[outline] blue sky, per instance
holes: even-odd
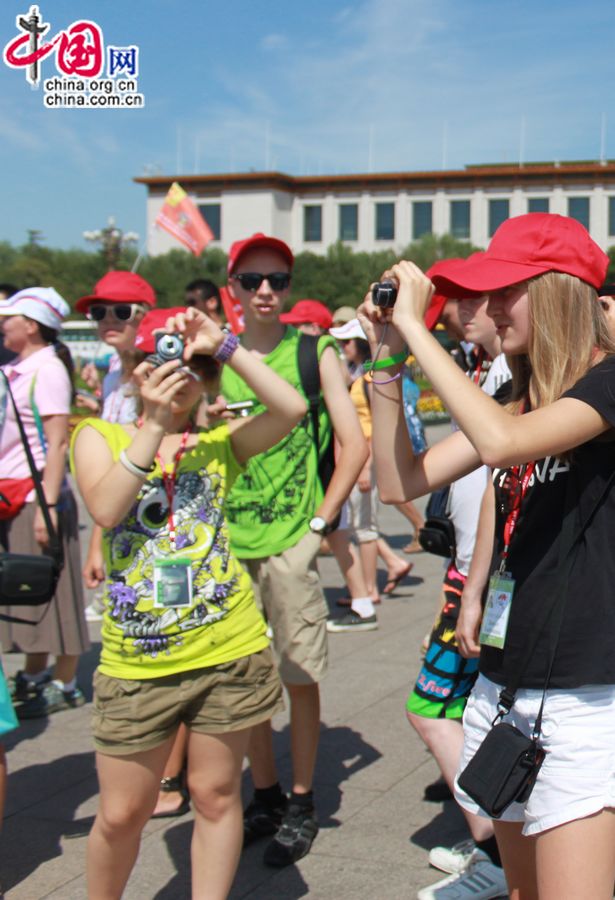
[[[267,167],[296,174],[357,172],[380,171],[450,168],[472,163],[518,161],[521,147],[524,160],[599,159],[602,116],[606,115],[606,155],[615,158],[615,109],[613,104],[615,7],[610,0],[495,3],[489,0],[356,0],[352,5],[334,0],[312,0],[308,3],[181,0],[39,0],[40,12],[54,34],[77,19],[90,18],[102,27],[107,44],[140,46],[140,89],[146,97],[143,110],[50,110],[43,107],[41,90],[32,92],[23,74],[0,63],[0,154],[5,200],[0,221],[0,239],[23,244],[28,227],[42,230],[48,247],[86,246],[81,232],[103,226],[112,214],[121,228],[145,233],[145,188],[131,181],[146,170],[162,174],[261,170]],[[27,13],[31,0],[5,0],[0,11],[0,45],[16,36],[15,15]],[[43,78],[57,74],[52,61],[42,62]]]

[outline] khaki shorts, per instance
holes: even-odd
[[[182,722],[192,731],[207,734],[219,734],[242,730],[267,721],[283,707],[281,686],[270,647],[257,653],[216,666],[188,671],[160,678],[145,680],[131,680],[115,678],[96,671],[94,678],[93,736],[96,750],[111,755],[127,755],[153,749],[172,736]]]
[[[370,491],[364,492],[360,491],[358,485],[354,486],[347,501],[349,513],[349,526],[359,543],[369,542],[378,540],[379,536],[377,515],[379,499],[377,488],[375,482],[375,475],[372,473],[372,485]]]
[[[328,657],[326,624],[328,609],[321,587],[316,562],[321,540],[320,536],[309,532],[294,546],[274,556],[241,561],[252,578],[256,601],[273,632],[273,643],[279,659],[280,676],[285,684],[300,685],[319,682],[326,674]]]

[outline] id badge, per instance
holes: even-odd
[[[192,571],[190,559],[180,558],[172,559],[156,559],[154,563],[154,608],[179,608],[192,606],[193,600]]]
[[[496,573],[490,578],[488,594],[480,630],[479,640],[480,644],[495,647],[500,649],[504,647],[515,583],[508,573]]]

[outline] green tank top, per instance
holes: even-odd
[[[295,545],[309,529],[309,523],[324,495],[318,476],[318,462],[308,415],[273,448],[252,458],[243,473],[237,477],[227,500],[226,511],[233,551],[239,558],[260,558],[277,554]],[[262,360],[303,395],[297,359],[299,333],[295,328],[287,327],[282,341]],[[221,391],[228,402],[252,400],[254,413],[262,412],[264,408],[243,380],[227,366],[223,368]],[[331,424],[325,405],[321,400],[319,415],[319,439],[321,448],[327,446],[331,433]],[[318,341],[318,359],[327,346],[336,346],[332,337],[325,335]]]

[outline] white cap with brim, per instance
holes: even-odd
[[[354,318],[343,325],[331,328],[329,332],[333,337],[339,340],[345,340],[356,339],[367,340],[367,337],[362,328],[358,319]]]
[[[33,287],[19,291],[6,300],[0,302],[0,316],[22,315],[59,332],[62,328],[63,321],[70,312],[70,308],[68,304],[54,288],[48,287]]]

